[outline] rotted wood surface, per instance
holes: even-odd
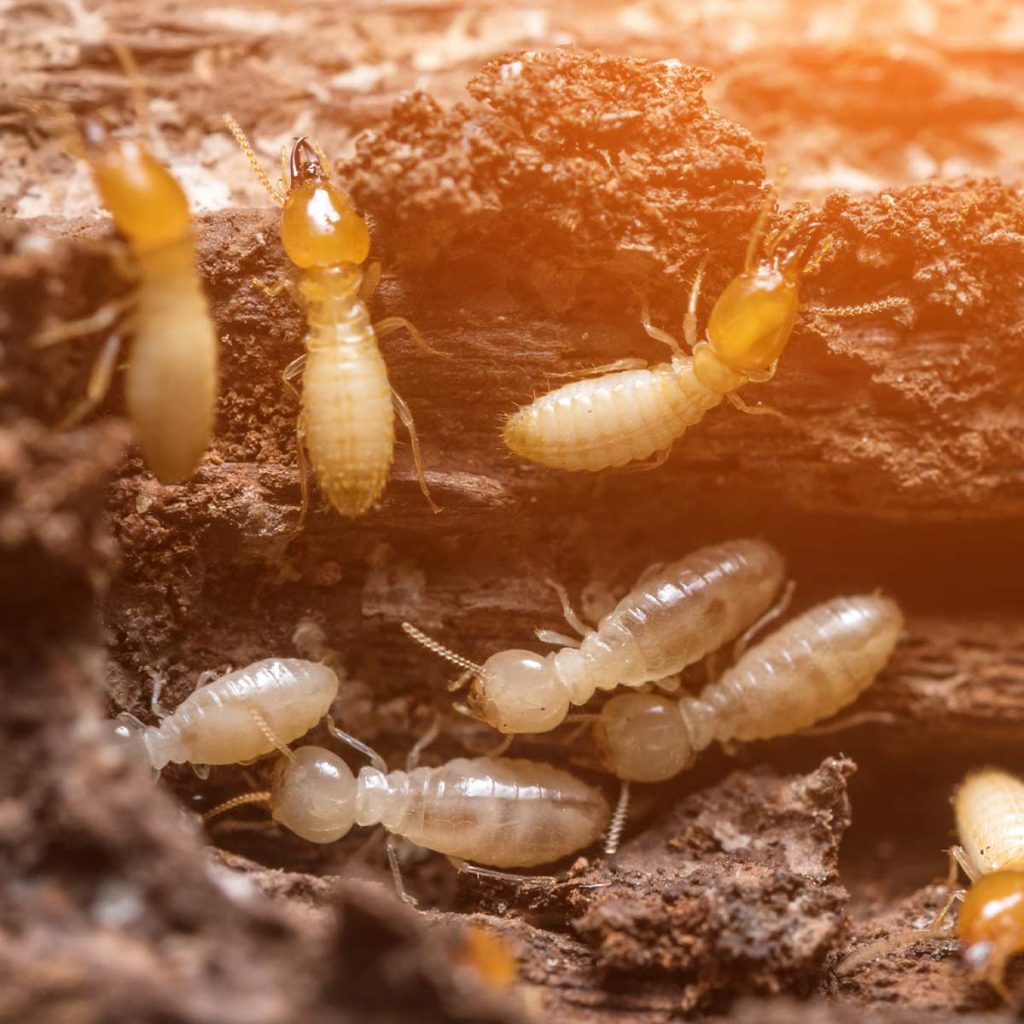
[[[665,5],[373,5],[211,8],[131,2],[90,13],[54,4],[12,8],[17,44],[0,58],[7,95],[44,95],[132,123],[126,85],[103,40],[123,36],[141,62],[167,157],[198,203],[201,264],[224,349],[216,446],[189,486],[159,487],[130,448],[118,386],[95,422],[64,436],[50,429],[81,392],[95,342],[40,352],[30,341],[49,318],[79,316],[123,288],[91,241],[108,236],[83,173],[15,102],[4,110],[3,203],[16,218],[0,226],[1,529],[5,675],[3,800],[6,845],[0,974],[16,980],[0,1010],[84,1007],[82,1019],[201,1018],[246,992],[248,1019],[519,1019],[540,1011],[567,1020],[652,1020],[725,1008],[742,992],[832,995],[840,1004],[734,1010],[824,1020],[900,1002],[921,1013],[995,1009],[950,958],[920,948],[838,986],[827,969],[848,940],[925,911],[951,825],[945,795],[966,765],[996,759],[1017,768],[1024,703],[1022,242],[1017,41],[999,9],[930,6],[927,25],[908,6],[857,4],[823,42],[810,4],[768,16],[730,2],[676,12]],[[210,833],[229,853],[209,863],[170,799],[98,752],[87,723],[120,707],[145,716],[154,675],[166,678],[169,703],[186,695],[198,673],[275,653],[328,654],[345,674],[337,716],[397,764],[438,712],[446,717],[432,759],[486,749],[493,736],[449,711],[445,668],[403,639],[398,624],[409,618],[472,657],[529,643],[534,626],[559,627],[558,603],[545,578],[567,583],[587,615],[599,615],[650,563],[744,533],[766,536],[786,553],[800,606],[840,593],[882,587],[906,606],[909,632],[880,682],[858,707],[882,718],[838,737],[797,738],[702,760],[693,774],[641,791],[620,863],[591,856],[555,894],[458,883],[435,857],[409,863],[410,885],[440,908],[417,920],[369,883],[328,881],[360,858],[381,862],[361,836],[324,851],[260,828],[256,815]],[[714,409],[657,471],[568,476],[518,464],[500,446],[501,415],[584,367],[628,356],[662,359],[637,322],[645,299],[662,325],[677,326],[695,261],[709,253],[708,297],[736,270],[766,184],[784,161],[783,203],[814,202],[834,242],[804,291],[810,303],[845,304],[903,295],[907,311],[854,322],[805,316],[774,380],[747,393],[787,419]],[[284,295],[270,299],[265,287],[286,270],[273,211],[218,123],[223,108],[241,119],[269,163],[289,134],[311,130],[338,160],[337,174],[369,215],[385,276],[372,311],[411,317],[443,354],[429,358],[397,334],[383,344],[393,382],[415,412],[440,516],[420,496],[405,444],[380,509],[346,524],[320,501],[299,537],[293,407],[278,374],[301,349],[302,320]],[[462,928],[474,922],[499,933],[518,961],[526,995],[489,990],[459,967]],[[171,770],[161,786],[199,810],[260,780],[260,766],[199,781]],[[518,742],[523,755],[585,761],[586,744],[557,738]],[[629,55],[628,59],[570,50],[493,59],[499,51],[571,42]],[[70,936],[60,978],[38,962],[57,931]],[[807,833],[809,848],[796,864],[757,853]],[[144,983],[160,943],[174,941],[185,959]],[[846,840],[846,762],[819,762],[842,749],[857,761]],[[45,911],[24,878],[44,877],[60,898]],[[665,873],[689,876],[676,900],[664,899]],[[826,794],[793,811],[792,791]],[[128,949],[138,970],[117,974]]]

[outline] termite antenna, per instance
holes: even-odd
[[[436,655],[465,670],[478,675],[483,671],[482,666],[456,653],[430,637],[408,622],[402,622],[402,629],[409,637],[429,650]]]
[[[202,815],[202,821],[206,823],[238,807],[259,803],[270,803],[272,795],[270,791],[260,791],[240,795],[223,802]]]
[[[611,819],[605,836],[604,851],[606,855],[612,856],[618,851],[621,838],[627,823],[630,798],[630,783],[622,780],[619,800]]]
[[[388,774],[388,766],[382,757],[374,749],[338,727],[330,715],[326,715],[323,721],[329,732],[336,738],[365,756],[371,762],[372,766],[385,774]]]
[[[143,78],[136,60],[129,46],[122,41],[112,41],[110,45],[119,62],[127,80],[132,94],[139,134],[146,139],[150,138],[151,126],[148,100]]]
[[[224,113],[223,121],[247,159],[253,171],[264,188],[279,205],[284,205],[285,199],[284,195],[273,186],[266,173],[261,166],[247,137],[235,119],[230,114]]]

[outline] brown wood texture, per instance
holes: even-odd
[[[216,1019],[218,1005],[244,999],[248,1020],[459,1019],[510,1020],[534,1013],[569,1020],[653,1020],[729,1008],[740,993],[830,996],[835,1004],[738,1005],[734,1018],[830,1020],[902,1003],[913,1014],[995,1013],[996,1001],[946,954],[919,947],[838,986],[828,969],[849,938],[928,911],[951,825],[945,795],[967,765],[996,760],[1018,769],[1024,701],[1024,387],[1019,33],[1002,4],[806,4],[434,3],[194,5],[123,0],[94,9],[64,4],[13,5],[1,15],[14,42],[0,57],[0,201],[11,218],[0,226],[0,564],[5,622],[0,834],[3,838],[0,967],[3,1012],[65,1020]],[[437,857],[409,861],[409,885],[440,908],[418,921],[371,886],[336,892],[329,876],[381,855],[360,836],[323,851],[263,828],[256,813],[212,830],[211,841],[284,872],[230,858],[212,870],[172,800],[98,753],[87,724],[114,709],[146,715],[154,676],[165,678],[167,703],[183,698],[201,670],[237,666],[272,653],[329,654],[345,675],[337,717],[397,764],[439,712],[445,727],[429,758],[484,750],[494,737],[450,710],[445,667],[403,638],[398,625],[408,618],[472,658],[531,643],[534,627],[561,628],[550,577],[566,584],[586,614],[596,617],[651,563],[742,534],[765,536],[785,552],[801,609],[820,598],[882,587],[906,607],[909,632],[879,682],[857,708],[877,717],[837,737],[797,737],[726,756],[710,752],[690,775],[641,792],[620,863],[592,855],[563,894],[455,882]],[[58,124],[22,101],[103,109],[116,124],[134,124],[130,92],[106,42],[127,41],[142,69],[164,155],[196,201],[201,271],[223,345],[217,440],[193,482],[162,488],[131,449],[118,380],[96,419],[67,435],[52,429],[82,391],[98,338],[42,351],[31,340],[50,319],[80,316],[125,288],[93,242],[109,236],[83,169],[65,154]],[[766,188],[784,162],[783,209],[814,205],[833,244],[803,290],[808,304],[842,305],[901,295],[906,310],[850,321],[805,314],[773,380],[745,393],[786,418],[713,409],[657,470],[565,475],[518,463],[500,445],[501,416],[586,367],[625,357],[664,358],[638,325],[644,300],[659,324],[677,330],[696,261],[710,258],[702,321],[716,292],[736,270]],[[404,440],[381,507],[346,524],[316,494],[308,528],[299,536],[293,404],[279,373],[301,350],[303,323],[291,300],[266,288],[287,271],[273,209],[218,121],[224,109],[244,123],[269,168],[290,135],[310,131],[336,160],[336,175],[369,216],[384,275],[373,314],[410,316],[442,354],[430,358],[399,333],[381,343],[393,382],[415,412],[439,516],[422,501]],[[488,992],[456,965],[466,922],[496,930],[518,961],[524,993]],[[172,769],[161,786],[198,811],[261,781],[260,765],[199,780]],[[586,742],[552,738],[517,742],[524,756],[585,760]],[[842,749],[860,766],[849,783],[852,823],[845,841],[846,771],[817,764]],[[798,864],[758,856],[807,832],[810,846]],[[664,876],[684,861],[687,886],[666,904]],[[68,936],[66,960],[40,966],[57,933]],[[159,949],[169,941],[183,952],[170,967]],[[792,787],[820,794],[793,809]],[[45,879],[50,903],[25,880]],[[802,908],[785,920],[783,894]]]

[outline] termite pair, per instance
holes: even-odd
[[[768,211],[766,204],[749,239],[743,271],[732,279],[716,300],[708,320],[705,339],[698,341],[697,310],[705,263],[696,272],[684,321],[684,338],[692,355],[687,355],[674,336],[652,325],[645,312],[642,322],[647,335],[671,348],[671,362],[604,373],[578,380],[551,391],[511,414],[504,424],[503,439],[513,454],[548,467],[574,471],[597,471],[656,456],[656,464],[666,458],[674,442],[725,399],[747,413],[773,412],[765,407],[748,407],[735,393],[748,383],[770,381],[791,335],[801,303],[799,291],[802,277],[819,264],[829,243],[815,245],[823,226],[808,215],[798,217],[767,239],[762,257],[757,256]],[[862,305],[817,310],[830,315],[853,316],[901,307],[907,300],[894,297]]]
[[[44,332],[36,341],[41,346],[110,329],[90,376],[85,397],[64,420],[65,427],[80,421],[102,401],[111,383],[120,351],[122,329],[134,337],[125,374],[125,396],[131,422],[146,462],[161,482],[176,483],[189,479],[209,446],[213,431],[218,385],[218,341],[198,273],[196,251],[187,198],[178,182],[142,141],[148,133],[145,98],[137,86],[138,138],[113,138],[101,118],[86,115],[72,145],[89,165],[96,188],[127,247],[130,261],[118,260],[113,264],[136,284],[128,299],[106,305],[81,321],[66,323]],[[114,47],[131,80],[138,83],[138,72],[127,48]]]
[[[979,978],[990,984],[1010,1005],[1018,1005],[1004,983],[1008,959],[1024,950],[1024,781],[1000,769],[990,768],[970,773],[954,793],[953,804],[960,845],[950,851],[955,863],[963,869],[971,884],[966,892],[956,891],[930,926],[923,929],[911,929],[872,943],[848,956],[836,969],[840,975],[849,974],[869,960],[922,940],[959,939],[966,965]],[[955,900],[963,900],[956,925],[946,927],[945,920]]]
[[[581,630],[582,642],[542,657],[528,651],[501,651],[479,665],[451,651],[406,622],[404,630],[424,646],[474,675],[467,706],[474,715],[506,734],[545,732],[564,722],[571,704],[583,704],[599,689],[644,686],[679,672],[747,630],[747,635],[781,613],[789,596],[771,607],[786,579],[783,557],[763,540],[738,540],[700,550],[647,576],[593,629],[587,629],[568,608],[565,613]],[[766,739],[794,732],[833,715],[856,699],[889,660],[903,629],[903,615],[893,600],[876,594],[830,600],[809,610],[752,648],[697,696],[675,700],[646,692],[613,697],[593,719],[595,741],[603,766],[624,781],[659,782],[686,768],[709,743]]]
[[[111,725],[118,740],[157,771],[170,763],[221,765],[250,761],[278,750],[281,755],[270,792],[241,795],[214,810],[208,817],[247,803],[268,802],[273,818],[310,842],[335,842],[354,825],[381,824],[393,834],[458,859],[496,867],[532,867],[559,859],[598,840],[607,822],[610,808],[600,791],[549,765],[516,759],[456,759],[443,766],[390,773],[373,751],[336,728],[328,716],[338,690],[338,678],[331,669],[313,661],[271,658],[205,682],[171,713],[161,712],[154,695],[154,706],[162,717],[159,726],[146,726],[127,714]],[[372,758],[375,765],[362,769],[357,780],[342,759],[323,747],[303,746],[294,751],[288,747],[326,717],[330,731]]]

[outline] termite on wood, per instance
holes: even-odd
[[[376,752],[338,728],[328,716],[325,723],[332,734],[372,759],[355,777],[345,761],[321,746],[304,746],[285,754],[276,766],[270,790],[244,794],[223,803],[203,816],[205,821],[245,804],[268,803],[274,820],[312,843],[331,843],[343,837],[354,826],[382,825],[389,832],[388,855],[397,889],[406,900],[393,840],[396,836],[450,857],[460,870],[493,875],[495,868],[528,868],[556,861],[597,841],[609,819],[609,807],[602,793],[569,773],[546,764],[527,760],[484,757],[455,759],[439,767],[412,767],[426,741],[422,740],[414,748],[406,771],[391,771]]]
[[[651,694],[623,694],[610,699],[595,718],[593,738],[604,768],[626,782],[659,782],[689,767],[700,752],[712,743],[747,742],[789,735],[834,715],[855,700],[871,684],[892,655],[903,628],[904,618],[896,602],[882,596],[866,595],[833,599],[808,610],[744,653],[736,663],[695,697],[685,696],[678,700]]]
[[[213,430],[218,384],[218,342],[199,275],[188,201],[180,185],[142,141],[147,133],[145,100],[138,95],[138,137],[113,137],[99,116],[84,116],[76,147],[90,167],[97,190],[127,248],[130,259],[113,264],[137,282],[128,299],[106,305],[84,320],[55,326],[36,340],[42,346],[111,328],[88,382],[86,396],[64,420],[64,427],[77,423],[100,403],[108,391],[117,363],[123,331],[134,338],[125,371],[126,404],[136,437],[147,464],[162,483],[179,483],[191,476],[209,446]],[[134,60],[124,47],[114,47],[131,78],[138,80]]]
[[[1011,1005],[1019,1005],[1004,983],[1008,959],[1024,950],[1024,781],[1000,769],[988,768],[970,773],[955,792],[953,802],[960,845],[950,851],[953,861],[950,884],[955,880],[955,865],[959,865],[972,882],[967,891],[955,891],[932,923],[924,929],[911,929],[872,943],[845,958],[836,970],[841,975],[848,974],[869,960],[922,940],[959,939],[965,961],[972,973],[989,984]],[[956,924],[948,927],[944,922],[955,900],[964,900]]]
[[[475,676],[468,698],[469,709],[479,718],[505,734],[547,732],[563,722],[571,705],[583,705],[598,690],[609,690],[619,686],[638,687],[681,671],[739,634],[768,612],[785,579],[784,559],[772,545],[756,539],[742,539],[704,548],[647,576],[593,629],[588,629],[564,601],[565,617],[582,635],[581,643],[542,656],[526,650],[506,650],[493,655],[480,665],[458,655],[407,623],[402,626],[413,639]],[[543,632],[538,636],[561,643],[569,638]]]
[[[286,384],[302,372],[301,411],[297,421],[302,507],[299,525],[304,521],[309,502],[304,452],[308,455],[321,489],[338,513],[349,518],[364,514],[384,491],[394,455],[394,418],[396,413],[408,430],[420,488],[435,512],[441,511],[431,498],[423,467],[415,425],[408,407],[390,384],[377,339],[404,326],[418,344],[431,352],[414,326],[402,317],[391,317],[372,325],[362,293],[369,277],[360,269],[370,253],[369,229],[347,195],[330,180],[325,160],[316,145],[303,136],[293,144],[288,172],[289,182],[275,189],[263,171],[243,131],[229,115],[224,119],[262,184],[282,209],[280,234],[284,250],[298,272],[296,296],[307,316],[306,352],[291,363],[282,374]]]
[[[747,383],[769,381],[789,340],[801,302],[799,293],[801,277],[819,262],[825,247],[812,252],[822,225],[808,217],[799,217],[768,239],[760,260],[756,254],[767,213],[766,206],[749,241],[744,268],[724,289],[711,310],[704,341],[697,338],[697,306],[704,269],[703,262],[696,274],[684,323],[684,338],[693,355],[686,354],[674,336],[653,326],[645,313],[642,322],[648,335],[671,348],[671,362],[590,376],[559,387],[509,415],[502,430],[505,443],[513,453],[544,466],[574,471],[598,471],[658,455],[657,464],[667,456],[673,443],[725,399],[746,412],[763,413],[775,410],[745,405],[735,392]],[[903,298],[894,298],[863,305],[817,310],[827,314],[850,316],[906,305]]]
[[[287,750],[286,744],[304,735],[326,715],[337,695],[339,684],[336,674],[323,664],[297,659],[269,658],[205,682],[201,675],[197,689],[170,714],[158,706],[159,690],[154,694],[153,708],[161,720],[159,726],[147,726],[128,714],[121,715],[116,725],[117,734],[158,771],[169,763],[190,763],[194,765],[223,765],[252,760],[276,750]]]

